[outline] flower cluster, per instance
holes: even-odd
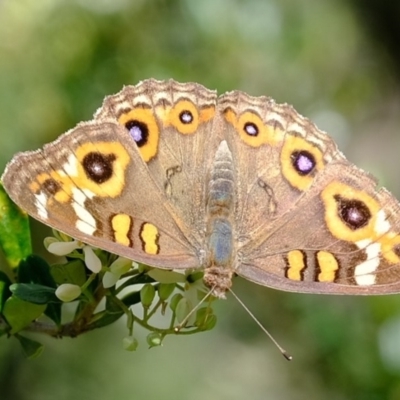
[[[79,301],[87,305],[93,303],[97,306],[101,298],[105,297],[107,306],[105,311],[109,320],[110,309],[116,315],[120,316],[124,314],[128,317],[129,336],[124,339],[123,344],[124,348],[134,351],[139,343],[133,335],[133,324],[137,323],[150,331],[147,340],[150,347],[160,345],[166,335],[203,331],[211,328],[215,325],[216,319],[211,308],[212,296],[208,295],[202,279],[203,273],[198,271],[176,271],[153,268],[140,264],[126,258],[116,256],[73,239],[61,233],[54,231],[54,237],[45,238],[45,245],[48,251],[54,255],[66,257],[68,263],[62,264],[68,268],[77,260],[83,263],[86,272],[86,280],[78,284],[72,280],[59,283],[54,295],[63,302]],[[148,321],[158,312],[165,316],[168,305],[170,310],[169,321],[166,328],[155,327]],[[143,309],[142,316],[134,315],[131,306],[141,302]],[[105,318],[102,313],[100,318]]]

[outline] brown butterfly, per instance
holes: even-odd
[[[106,98],[92,120],[80,124],[40,150],[17,154],[7,167],[2,179],[7,192],[14,201],[36,219],[86,243],[152,266],[168,269],[203,268],[205,282],[215,296],[222,298],[231,285],[234,273],[262,285],[288,291],[341,294],[384,294],[400,292],[400,203],[385,189],[376,190],[376,180],[349,162],[338,150],[333,140],[290,106],[277,104],[269,97],[252,97],[236,90],[220,96],[198,84],[149,79]]]

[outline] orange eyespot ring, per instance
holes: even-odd
[[[180,133],[185,134],[193,134],[197,129],[199,125],[199,113],[197,108],[191,101],[187,100],[181,100],[174,106],[170,112],[169,117],[167,123],[175,127]]]
[[[333,181],[325,187],[321,193],[321,197],[325,208],[325,220],[328,228],[331,234],[338,239],[354,242],[365,240],[371,240],[380,236],[380,226],[377,226],[377,219],[380,206],[378,202],[367,193],[337,181]]]
[[[229,109],[225,111],[225,119],[234,126],[243,142],[252,147],[259,147],[264,144],[274,146],[278,144],[282,136],[282,131],[278,128],[265,124],[259,116],[253,112],[247,111],[242,114],[238,117],[233,111]]]
[[[292,186],[300,190],[306,190],[311,184],[316,173],[324,168],[323,154],[321,150],[315,145],[298,136],[291,135],[287,135],[281,151],[281,163],[283,175],[289,182]]]
[[[138,147],[142,157],[146,163],[149,161],[157,154],[160,131],[155,117],[151,109],[137,108],[119,116],[118,122],[127,129],[131,137]]]
[[[117,142],[89,142],[82,145],[76,149],[76,164],[77,172],[76,177],[71,175],[71,184],[82,189],[86,189],[100,197],[116,197],[120,195],[125,186],[125,175],[127,167],[130,162],[130,157],[123,145]]]

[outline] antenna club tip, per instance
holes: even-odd
[[[283,351],[282,354],[284,358],[288,361],[292,361],[293,359],[293,357],[285,351]]]

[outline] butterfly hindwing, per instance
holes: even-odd
[[[343,294],[368,294],[395,293],[400,290],[400,228],[397,216],[400,211],[399,203],[387,190],[376,188],[376,181],[363,171],[346,161],[330,163],[316,178],[314,182],[294,208],[271,226],[270,234],[263,243],[254,248],[249,247],[243,250],[246,255],[237,272],[247,278],[276,288],[300,292]]]

